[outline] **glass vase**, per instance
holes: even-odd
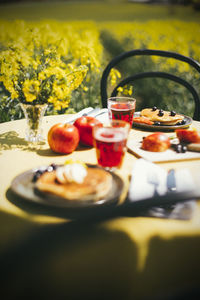
[[[27,124],[25,132],[25,140],[31,142],[39,142],[44,140],[43,136],[42,125],[42,120],[44,115],[47,108],[47,104],[39,104],[35,105],[29,104],[21,104],[21,107],[23,111],[24,115],[26,119],[26,124]]]

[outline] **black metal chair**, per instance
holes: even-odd
[[[133,50],[121,53],[121,54],[115,57],[109,62],[102,75],[101,82],[101,88],[100,86],[102,106],[107,108],[107,100],[108,96],[107,92],[108,88],[108,79],[111,69],[117,65],[122,61],[130,57],[135,56],[158,56],[167,58],[171,58],[187,63],[195,69],[200,73],[200,63],[189,57],[174,52],[158,50],[144,49],[137,49]],[[110,97],[117,96],[119,87],[123,87],[128,84],[132,84],[137,80],[145,78],[152,78],[154,77],[167,79],[175,82],[185,87],[192,95],[194,102],[194,110],[193,119],[200,121],[200,98],[197,91],[192,84],[185,80],[179,77],[169,73],[157,71],[151,71],[145,72],[137,73],[122,80],[118,83],[109,96]]]

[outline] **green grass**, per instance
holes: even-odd
[[[200,22],[200,11],[195,11],[191,6],[165,5],[157,5],[125,3],[118,3],[110,2],[108,3],[95,1],[91,2],[77,2],[79,1],[71,2],[50,2],[52,1],[40,3],[36,2],[0,5],[0,18],[9,20],[18,19],[30,20],[31,21],[45,19],[54,19],[63,21],[80,20],[109,21],[146,21],[151,19],[164,20],[176,19],[186,21]]]

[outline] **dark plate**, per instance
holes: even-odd
[[[151,130],[168,131],[173,131],[177,129],[186,128],[190,125],[192,124],[192,118],[187,116],[183,115],[184,116],[185,124],[183,125],[151,125],[140,123],[133,122],[133,127],[137,127],[143,129]],[[134,117],[140,117],[140,112],[135,112]]]
[[[96,207],[100,206],[104,206],[109,204],[113,204],[118,202],[120,196],[124,186],[124,184],[122,180],[119,176],[114,173],[108,171],[112,176],[112,186],[109,192],[103,199],[96,201],[92,201],[82,200],[84,201],[76,200],[68,200],[61,197],[54,196],[53,194],[41,193],[35,188],[35,184],[32,180],[34,174],[37,170],[42,168],[46,168],[46,166],[42,166],[35,169],[29,170],[15,177],[11,183],[11,190],[16,194],[26,200],[30,202],[58,208],[64,208],[72,210]],[[99,168],[98,166],[94,165],[87,165],[90,167]]]

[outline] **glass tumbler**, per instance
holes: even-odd
[[[113,171],[121,167],[125,154],[127,150],[127,141],[130,128],[130,124],[125,121],[119,120],[111,120],[109,124],[104,124],[101,126],[98,125],[94,126],[93,131],[94,147],[95,145],[97,160],[99,165],[107,169],[108,170]]]
[[[136,103],[136,99],[129,97],[109,97],[107,101],[108,113],[109,119],[112,120],[119,119],[117,120],[122,120],[128,122],[132,127],[134,113],[135,111]]]

